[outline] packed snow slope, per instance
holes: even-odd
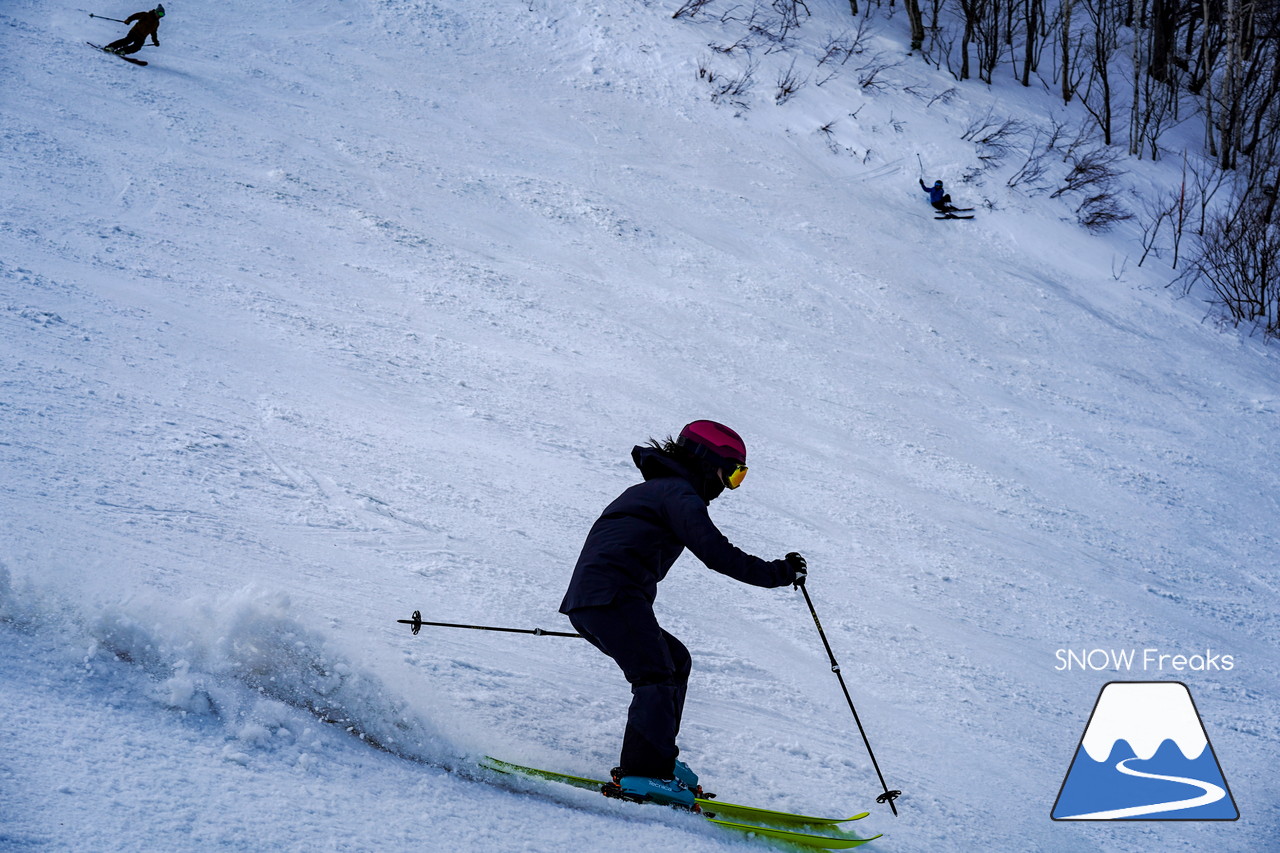
[[[702,417],[728,422],[747,438],[752,473],[711,512],[736,545],[771,559],[796,549],[810,558],[810,589],[889,784],[905,791],[892,817],[800,595],[739,585],[684,557],[660,590],[659,617],[696,655],[682,754],[724,798],[789,810],[873,812],[857,831],[886,833],[866,849],[886,851],[1261,851],[1280,839],[1277,520],[1280,378],[1274,349],[1206,320],[1203,304],[1168,291],[1160,262],[1136,267],[1133,229],[1090,237],[1061,202],[1007,191],[1004,176],[960,184],[978,160],[964,126],[992,109],[1035,122],[1050,108],[1038,92],[955,82],[913,59],[884,73],[888,88],[863,87],[852,65],[779,107],[769,90],[780,67],[813,68],[826,35],[851,27],[845,2],[817,0],[792,53],[757,51],[757,87],[738,103],[713,102],[702,64],[724,80],[745,58],[706,47],[732,38],[728,24],[672,19],[676,1],[585,4],[556,0],[464,4],[411,0],[173,3],[142,69],[89,49],[124,30],[64,5],[8,0],[0,19],[0,739],[0,848],[18,850],[748,850],[762,844],[695,819],[569,790],[520,795],[474,769],[481,753],[572,772],[604,773],[614,761],[629,693],[612,663],[578,640],[430,628],[413,638],[397,618],[565,630],[557,607],[584,534],[605,503],[636,479],[629,448]],[[1237,823],[1065,824],[1048,817],[1101,685],[1110,680],[1185,681],[1242,813]],[[981,209],[973,222],[935,222],[916,183],[921,165]],[[1139,650],[1131,666],[1062,667],[1066,650]],[[901,60],[903,30],[893,21],[871,47]],[[1134,185],[1162,180],[1164,164],[1140,163]],[[113,0],[91,12],[121,18],[137,9]],[[1143,666],[1142,649],[1187,659]]]

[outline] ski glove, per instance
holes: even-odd
[[[804,557],[797,552],[790,552],[785,556],[785,560],[788,565],[795,573],[795,578],[793,582],[793,588],[798,589],[803,586],[807,577],[807,563]]]

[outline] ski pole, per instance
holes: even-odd
[[[122,23],[127,23],[129,22],[119,19],[117,19],[104,16],[100,16],[93,13],[89,13],[89,17],[106,20]]]
[[[582,635],[576,633],[549,631],[540,628],[526,629],[461,624],[440,622],[424,621],[421,617],[420,611],[414,611],[411,619],[403,619],[397,620],[398,623],[411,625],[412,635],[417,635],[423,625],[432,626],[511,633],[531,634],[537,636],[551,636],[581,638]]]
[[[804,583],[799,583],[799,588],[803,594],[829,658],[832,670],[837,677],[882,787],[884,793],[877,797],[877,803],[889,803],[893,815],[898,816],[894,800],[901,795],[902,791],[889,789],[873,752],[867,735],[841,673],[840,667],[834,655],[818,617],[810,596]]]
[[[917,151],[917,158],[919,163],[920,169],[920,178],[923,182],[924,175],[922,159]]]

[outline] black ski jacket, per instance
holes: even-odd
[[[686,547],[709,568],[743,582],[762,587],[778,587],[792,583],[796,576],[785,560],[766,561],[742,551],[729,542],[710,519],[707,508],[710,501],[694,487],[695,476],[680,463],[652,447],[635,446],[631,456],[646,481],[627,489],[604,510],[589,532],[559,611],[566,614],[581,608],[611,604],[623,592],[638,593],[651,604],[656,598],[657,586]]]
[[[132,23],[133,26],[125,37],[141,45],[147,37],[151,38],[154,46],[159,46],[157,34],[160,23],[160,17],[153,11],[145,11],[132,14],[125,19],[125,23]]]

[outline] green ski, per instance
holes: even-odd
[[[722,827],[750,834],[784,841],[794,844],[814,848],[837,849],[847,849],[860,846],[881,837],[881,834],[866,838],[832,836],[798,831],[775,826],[762,826],[726,821],[717,818],[707,817],[710,822]]]
[[[844,849],[858,846],[881,836],[864,839],[816,834],[796,830],[791,827],[822,827],[839,831],[838,824],[861,819],[869,815],[865,812],[848,817],[820,817],[729,803],[709,798],[699,798],[695,801],[701,810],[701,815],[718,826],[811,847],[834,849]],[[481,762],[481,766],[496,772],[541,779],[599,792],[606,783],[602,780],[528,767],[486,756]]]

